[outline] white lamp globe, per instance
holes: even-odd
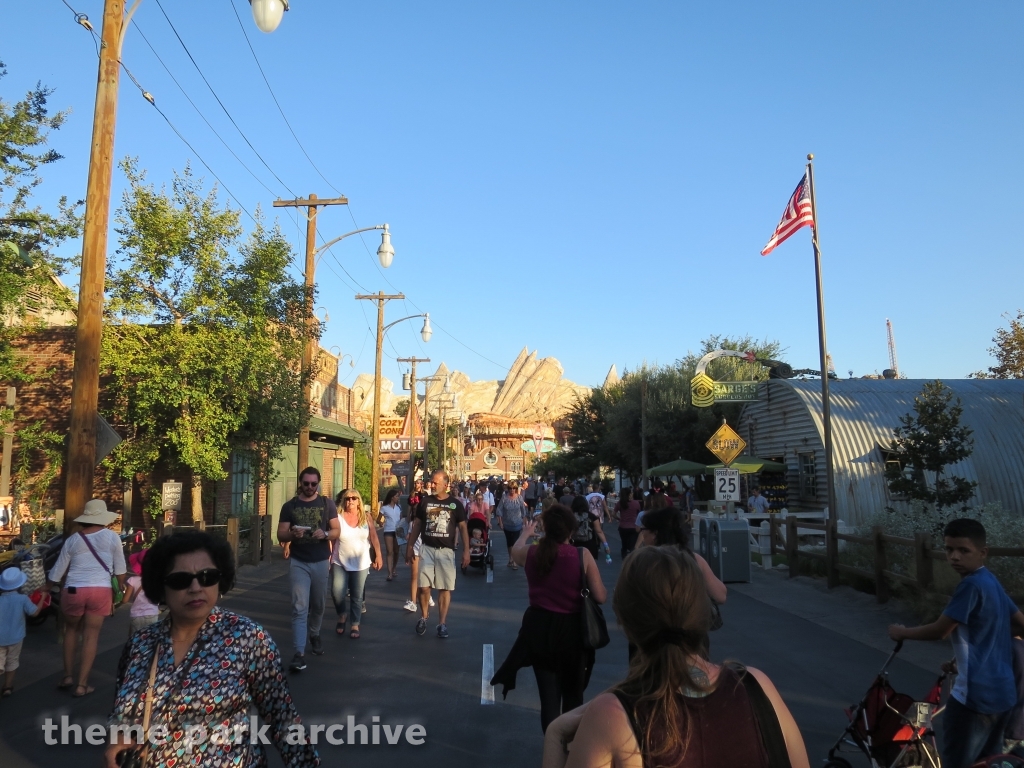
[[[267,33],[273,33],[282,21],[283,13],[289,9],[287,0],[250,0],[254,22],[260,31]]]
[[[429,312],[425,316],[423,326],[421,332],[421,336],[424,342],[428,342],[432,336],[432,329],[429,318]]]
[[[394,250],[390,241],[390,233],[385,223],[382,235],[382,241],[377,251],[377,256],[382,267],[386,269],[389,268],[394,257]]]

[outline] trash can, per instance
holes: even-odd
[[[751,567],[749,537],[749,526],[747,520],[719,520],[715,519],[708,522],[707,537],[707,545],[708,553],[705,557],[715,575],[724,582],[751,582]]]

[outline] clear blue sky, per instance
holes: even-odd
[[[372,306],[351,300],[356,290],[403,290],[410,302],[388,306],[388,319],[430,311],[436,331],[430,344],[418,342],[418,321],[398,326],[389,335],[385,375],[397,379],[396,354],[428,356],[479,379],[500,377],[523,345],[560,358],[570,379],[599,385],[609,367],[673,361],[714,333],[778,339],[795,367],[817,367],[813,267],[807,229],[764,258],[759,255],[802,172],[805,153],[814,151],[830,348],[840,375],[879,372],[887,366],[885,317],[894,322],[901,369],[911,377],[958,377],[992,363],[986,350],[1003,314],[1024,306],[1022,97],[1024,4],[1003,2],[832,3],[378,2],[295,0],[276,34],[257,32],[245,0],[160,0],[203,71],[249,139],[281,179],[297,194],[335,194],[299,151],[269,96],[231,9],[234,2],[290,123],[326,178],[351,199],[351,212],[331,208],[320,220],[324,238],[387,221],[397,254],[386,280],[375,266],[376,237],[351,238],[333,250],[350,277],[328,255],[317,277],[331,319],[324,341],[356,356],[357,370],[373,371]],[[47,172],[40,200],[84,196],[96,72],[95,44],[60,0],[5,4],[0,53],[10,73],[0,84],[3,99],[14,100],[38,79],[57,90],[51,103],[74,111],[52,144],[68,158]],[[137,24],[205,116],[272,195],[229,154],[173,84],[135,28],[128,31],[123,60],[192,145],[249,211],[292,194],[266,170],[222,112],[183,52],[154,0],[143,0]],[[212,183],[213,179],[126,77],[122,78],[116,156],[135,155],[158,184],[189,162]],[[68,0],[100,27],[101,0]],[[294,220],[282,214],[282,226],[301,254],[303,237]]]

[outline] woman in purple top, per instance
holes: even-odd
[[[623,559],[635,548],[639,532],[636,528],[636,519],[641,509],[640,502],[632,499],[632,490],[629,486],[621,490],[620,498],[617,506],[618,522],[621,545],[621,555]]]
[[[560,714],[580,705],[594,665],[595,653],[583,647],[583,580],[595,602],[604,603],[608,596],[594,559],[588,549],[571,546],[569,539],[576,527],[576,518],[566,506],[557,504],[544,511],[542,518],[545,536],[535,547],[529,544],[537,523],[527,520],[512,550],[513,561],[525,568],[529,591],[529,603],[517,639],[504,662],[491,681],[492,685],[503,685],[503,698],[515,686],[518,669],[533,666],[541,700],[541,723],[544,730]],[[584,572],[581,579],[581,558]]]

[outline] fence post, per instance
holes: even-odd
[[[789,565],[789,577],[792,578],[798,575],[798,540],[797,525],[798,521],[795,515],[790,515],[787,519],[787,529],[786,552]]]
[[[263,544],[262,559],[270,563],[273,544],[272,535],[272,518],[269,514],[262,517],[263,525]]]
[[[884,572],[887,568],[885,544],[883,538],[883,530],[881,526],[874,526],[872,532],[874,541],[875,557],[874,568],[876,587],[876,598],[879,603],[884,603],[888,601],[890,596],[888,583]]]
[[[229,544],[231,546],[236,567],[238,563],[239,533],[239,519],[236,517],[229,517],[227,520],[227,530],[226,537]]]
[[[774,555],[778,554],[777,546],[779,538],[778,520],[776,519],[776,515],[772,514],[769,518],[771,554]]]
[[[762,568],[768,569],[772,568],[772,550],[771,527],[769,521],[762,521],[758,528],[758,549],[761,559]]]
[[[201,520],[194,520],[193,523],[195,529],[199,531],[205,531],[206,525],[205,520],[199,519]]]
[[[930,555],[932,547],[932,538],[930,532],[915,532],[915,548],[916,574],[918,585],[923,591],[931,588],[933,583],[933,563]]]
[[[837,525],[835,520],[827,520],[825,533],[826,539],[826,556],[827,584],[829,589],[835,588],[838,584],[838,550]]]
[[[249,555],[249,562],[253,565],[258,565],[260,561],[260,547],[262,536],[262,525],[263,517],[253,513],[250,517],[249,542],[250,550]]]

